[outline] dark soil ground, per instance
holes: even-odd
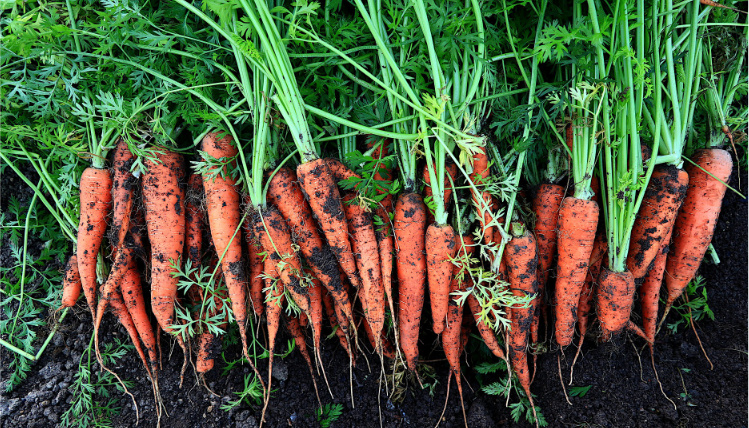
[[[708,300],[716,321],[703,320],[697,326],[704,347],[715,367],[711,369],[692,330],[682,327],[676,335],[662,330],[655,343],[655,364],[666,395],[677,404],[675,409],[660,391],[641,339],[624,336],[606,344],[597,344],[592,337],[587,340],[575,369],[572,387],[591,387],[583,397],[571,397],[568,405],[558,377],[557,353],[541,354],[532,390],[549,426],[612,427],[703,427],[747,427],[747,202],[728,191],[713,242],[721,259],[720,265],[704,264],[700,271],[708,285]],[[330,397],[322,380],[318,380],[323,403],[342,403],[344,412],[332,427],[435,426],[441,413],[446,393],[447,364],[433,335],[423,338],[421,354],[435,369],[438,382],[433,394],[411,387],[403,402],[393,406],[378,383],[379,362],[369,354],[370,371],[362,359],[353,372],[354,409],[350,403],[348,362],[335,338],[324,343],[322,355],[334,399]],[[69,389],[82,354],[92,333],[91,319],[80,303],[67,318],[26,381],[9,394],[1,383],[0,424],[4,427],[56,427],[73,397]],[[253,427],[258,424],[261,407],[244,404],[226,413],[219,406],[235,398],[251,368],[242,365],[224,374],[225,364],[219,360],[215,369],[206,376],[207,385],[218,395],[211,395],[189,370],[182,388],[178,386],[182,355],[179,349],[162,337],[165,352],[159,387],[169,415],[162,420],[162,427]],[[308,369],[297,351],[285,359],[276,361],[273,399],[268,409],[268,426],[320,426],[315,416],[317,405]],[[514,424],[504,399],[480,392],[479,378],[472,367],[484,357],[475,343],[468,348],[474,350],[464,367],[464,398],[469,427],[531,426],[524,422]],[[137,355],[132,351],[111,368],[135,384],[132,390],[140,410],[140,426],[156,426],[151,389]],[[441,427],[457,427],[463,424],[460,404],[454,386]],[[117,401],[122,413],[112,421],[116,427],[134,426],[135,416],[131,401],[122,394]],[[102,342],[111,342],[115,336],[128,341],[124,330],[108,314],[103,323]],[[575,349],[567,349],[561,363],[565,379],[569,381],[569,365]],[[227,358],[237,359],[240,351],[235,345],[226,350]],[[500,379],[499,373],[480,378],[485,383]],[[740,183],[745,190],[748,179],[744,174]],[[3,185],[8,186],[10,173],[3,176]],[[282,337],[278,344],[284,349],[287,337]],[[677,314],[670,315],[669,322],[676,320]],[[265,373],[265,361],[261,361],[261,371]],[[735,173],[731,185],[738,185]],[[0,359],[9,352],[3,348]],[[5,370],[0,380],[8,379]]]

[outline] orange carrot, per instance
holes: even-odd
[[[120,139],[115,150],[113,157],[113,168],[112,199],[113,203],[112,214],[112,224],[110,229],[111,235],[109,240],[113,243],[113,247],[115,253],[125,238],[125,235],[129,229],[129,225],[134,197],[134,190],[137,186],[138,179],[131,174],[130,170],[135,160],[126,143],[123,139]]]
[[[604,266],[601,269],[599,277],[597,293],[597,314],[603,333],[603,338],[608,338],[613,334],[619,332],[628,326],[631,310],[634,300],[635,285],[633,276],[630,271],[618,272],[613,272]]]
[[[386,336],[384,330],[380,334],[377,340],[371,326],[365,316],[360,319],[362,327],[363,327],[371,345],[376,351],[380,347],[383,356],[389,359],[395,359],[395,350],[394,346]]]
[[[643,330],[646,336],[651,343],[655,340],[657,321],[658,323],[658,308],[660,292],[668,254],[669,250],[668,242],[671,234],[669,233],[664,243],[653,261],[651,269],[649,270],[640,286],[639,293],[641,301],[641,306],[643,322]]]
[[[120,284],[120,290],[122,294],[124,304],[127,309],[139,335],[149,356],[150,370],[154,378],[157,378],[158,366],[158,358],[156,338],[153,328],[145,308],[147,308],[144,297],[140,274],[137,268],[137,264],[132,263],[127,270]]]
[[[275,353],[275,345],[276,339],[280,326],[281,316],[283,312],[284,294],[284,285],[277,270],[277,264],[270,257],[266,256],[264,262],[265,283],[266,307],[265,311],[268,331],[268,349],[269,353],[268,366],[268,380],[264,405],[261,416],[261,424],[264,418],[270,398],[270,394],[272,383],[272,372]]]
[[[311,279],[312,283],[308,288],[309,292],[310,308],[310,320],[313,326],[313,345],[319,358],[320,356],[322,323],[323,313],[322,290],[323,286],[318,278],[314,277],[311,271],[307,269],[307,272]]]
[[[481,320],[481,307],[478,301],[474,295],[470,294],[466,300],[473,315],[475,323],[483,340],[486,345],[495,356],[504,360],[504,353],[492,328],[487,324]],[[471,286],[470,281],[468,286]]]
[[[712,239],[726,189],[723,183],[727,183],[733,169],[733,164],[730,153],[721,149],[705,149],[696,151],[692,158],[695,165],[687,162],[685,169],[689,176],[689,187],[680,212],[674,225],[671,252],[667,258],[665,282],[668,293],[665,312],[661,320],[665,320],[672,304],[683,292],[687,285],[693,278]],[[714,176],[708,175],[706,171]]]
[[[213,169],[203,175],[203,185],[205,190],[206,204],[206,210],[212,239],[218,255],[221,260],[221,265],[232,305],[232,310],[238,325],[244,355],[254,370],[254,365],[249,356],[246,329],[247,314],[246,309],[246,294],[247,282],[242,261],[241,236],[239,232],[241,218],[240,205],[240,196],[236,186],[236,181],[230,176],[231,168],[234,164],[233,160],[229,166],[224,166],[219,170]],[[228,134],[219,139],[219,133],[209,133],[202,140],[202,150],[209,156],[216,159],[226,158],[230,159],[237,155],[237,149],[232,144],[232,138]]]
[[[173,322],[174,306],[177,293],[177,278],[172,276],[176,271],[171,265],[170,260],[178,262],[181,258],[185,239],[185,225],[184,192],[180,185],[184,172],[182,155],[165,150],[157,155],[158,163],[146,158],[145,165],[146,171],[143,175],[142,183],[143,189],[143,199],[146,210],[146,224],[151,245],[151,308],[161,329],[170,334],[174,331],[170,326]],[[185,359],[183,371],[186,366],[187,350],[181,335],[176,335],[177,342],[184,351]]]
[[[185,202],[186,227],[185,240],[185,249],[186,259],[190,260],[192,268],[198,268],[201,264],[203,238],[202,234],[203,230],[204,212],[202,208],[203,190],[202,178],[196,174],[191,174],[188,180],[188,189]],[[193,284],[186,293],[194,304],[202,302],[202,292],[197,284]]]
[[[78,270],[77,256],[74,252],[68,260],[65,267],[63,277],[63,292],[61,306],[58,310],[68,307],[74,306],[82,291],[80,276]]]
[[[418,345],[419,327],[424,300],[426,269],[425,246],[426,208],[420,195],[413,193],[399,195],[395,206],[394,227],[394,232],[396,240],[396,262],[399,287],[399,304],[398,313],[400,346],[404,353],[409,370],[415,370],[418,357]]]
[[[289,317],[287,321],[287,326],[290,333],[295,340],[296,346],[299,350],[308,366],[318,401],[318,404],[322,407],[319,395],[311,359],[307,346],[303,330],[297,318],[293,317]]]
[[[340,327],[338,322],[333,299],[326,289],[323,286],[322,294],[325,311],[331,327],[334,331],[339,340],[339,342],[349,355],[353,364],[355,362],[352,355],[349,347],[347,338],[343,331]]]
[[[263,250],[259,242],[254,236],[251,229],[250,222],[250,216],[247,216],[246,227],[246,240],[249,254],[250,274],[249,283],[250,281],[250,299],[255,314],[260,318],[264,311],[263,281],[262,276],[264,266],[263,259]]]
[[[368,323],[372,328],[375,339],[379,339],[384,327],[385,313],[385,303],[384,288],[382,282],[380,261],[378,248],[371,216],[363,207],[355,203],[355,196],[352,192],[342,198],[353,249],[358,269],[361,275],[361,283],[360,294]],[[381,349],[378,343],[376,349],[379,355]]]
[[[297,175],[299,179],[301,188],[308,199],[309,204],[319,223],[330,246],[340,265],[353,285],[358,288],[361,284],[356,269],[356,262],[352,252],[339,191],[330,169],[324,159],[317,159],[306,163],[300,164],[297,168]]]
[[[512,238],[505,248],[504,255],[508,268],[508,273],[511,290],[515,297],[529,297],[538,292],[538,255],[537,246],[532,233],[526,230],[522,236]],[[534,313],[534,309],[532,305],[526,309],[519,305],[515,305],[510,309],[511,319],[511,328],[508,333],[509,349],[509,355],[512,367],[517,376],[520,383],[524,390],[533,410],[534,418],[537,418],[534,404],[530,389],[531,378],[527,361],[527,352],[530,329]]]
[[[689,177],[686,171],[672,166],[657,166],[653,172],[631,233],[629,249],[626,264],[636,281],[644,277],[651,263],[663,245],[666,235],[670,233],[688,187]]]
[[[568,197],[563,200],[560,208],[558,220],[558,255],[556,287],[555,291],[556,299],[556,341],[562,348],[570,344],[573,337],[579,298],[587,273],[589,261],[597,229],[599,209],[597,204],[593,201]]]
[[[492,219],[492,195],[485,190],[480,190],[480,195],[472,193],[472,198],[483,233],[485,243],[493,242],[496,227],[491,225]],[[485,185],[490,174],[489,161],[485,146],[481,146],[476,154],[473,155],[473,171],[470,176],[471,181],[478,189],[482,189]]]
[[[96,296],[97,284],[96,269],[97,257],[107,226],[107,217],[111,208],[112,200],[111,190],[112,186],[112,180],[109,170],[90,167],[85,169],[81,177],[80,186],[80,202],[81,210],[78,231],[77,253],[78,269],[83,291],[87,301],[93,319],[96,319]]]
[[[288,221],[296,242],[299,246],[313,273],[322,283],[334,299],[336,306],[340,307],[346,315],[345,319],[339,321],[345,333],[350,322],[353,318],[348,294],[342,286],[335,256],[329,247],[324,242],[319,233],[310,208],[297,182],[296,174],[288,168],[282,166],[270,181],[268,192],[268,198]]]
[[[154,379],[150,370],[149,369],[149,363],[145,356],[139,337],[137,329],[123,302],[123,298],[119,291],[116,288],[110,297],[109,295],[109,305],[113,312],[120,322],[125,328],[143,363],[148,376],[152,380]]]
[[[204,331],[200,336],[199,341],[199,349],[196,362],[196,371],[202,374],[206,373],[214,367],[215,362],[214,360],[221,350],[221,338],[208,331]],[[227,298],[226,293],[223,289],[219,289],[213,297],[215,310],[207,312],[203,314],[205,320],[223,312],[223,298]],[[215,277],[216,283],[218,283],[224,278],[220,270]],[[218,327],[224,331],[227,325],[226,318]]]
[[[433,323],[433,329],[436,334],[440,334],[444,330],[449,300],[450,286],[454,266],[451,260],[456,256],[459,247],[456,243],[456,235],[451,225],[444,225],[432,224],[426,229],[425,244],[427,263],[428,282]]]

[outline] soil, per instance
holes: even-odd
[[[747,427],[747,201],[728,191],[713,242],[722,262],[718,266],[706,263],[699,269],[708,286],[708,302],[716,318],[696,324],[704,349],[714,365],[712,370],[692,329],[682,327],[676,335],[663,330],[656,339],[654,360],[663,389],[661,393],[642,340],[624,335],[602,345],[588,337],[574,371],[573,387],[591,387],[584,396],[571,397],[568,405],[558,376],[557,349],[538,357],[538,372],[532,387],[537,403],[550,426],[626,427],[689,426]],[[423,335],[421,357],[436,370],[437,385],[432,398],[427,391],[411,387],[402,403],[392,404],[378,382],[380,364],[375,356],[368,354],[369,365],[362,358],[351,374],[355,408],[351,406],[347,355],[334,338],[323,343],[322,359],[335,399],[331,399],[324,381],[318,378],[322,403],[341,403],[344,411],[332,427],[435,426],[445,401],[448,368],[435,336]],[[65,319],[40,361],[34,366],[26,381],[9,394],[1,382],[0,423],[2,427],[56,427],[73,397],[69,389],[82,354],[92,334],[90,315],[80,302]],[[238,366],[225,374],[226,365],[220,358],[205,380],[213,396],[189,370],[180,389],[179,374],[182,358],[180,349],[162,335],[163,369],[158,379],[169,416],[160,421],[164,427],[257,427],[262,407],[243,404],[227,412],[219,408],[243,389],[244,376],[252,372],[248,366]],[[292,426],[296,427],[319,426],[315,414],[317,405],[308,368],[297,351],[284,359],[276,359],[274,366],[274,393],[267,415],[268,427]],[[473,368],[478,360],[490,360],[474,341],[470,343],[469,367],[463,357],[464,400],[469,427],[530,426],[527,422],[514,423],[504,398],[480,393],[480,382],[498,381],[501,373],[479,376]],[[140,426],[151,427],[156,425],[152,393],[139,358],[132,351],[111,368],[123,378],[135,383],[131,390],[140,410]],[[462,410],[453,384],[441,427],[463,426]],[[121,394],[114,397],[122,413],[112,421],[115,427],[134,426],[135,415],[131,399]],[[111,342],[115,337],[128,341],[127,333],[108,313],[103,321],[102,342]],[[8,189],[23,189],[10,171],[2,176],[3,208],[7,206]],[[569,364],[576,348],[570,346],[563,355],[561,364],[569,393]],[[233,344],[225,353],[228,360],[239,359],[239,347]],[[288,334],[283,332],[278,348],[285,349]],[[28,199],[30,192],[19,190],[16,197]],[[48,332],[40,330],[37,348]],[[260,361],[260,371],[266,373],[266,360]],[[7,370],[0,374],[0,381],[8,380]],[[746,187],[747,177],[742,174],[742,188]],[[730,184],[739,185],[735,173]],[[675,322],[677,315],[671,314],[668,321]],[[0,359],[9,351],[1,348]]]

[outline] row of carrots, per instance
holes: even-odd
[[[324,313],[354,365],[358,348],[357,321],[380,356],[403,359],[409,370],[416,370],[422,310],[428,290],[433,332],[441,336],[444,351],[462,396],[460,358],[473,320],[488,348],[499,358],[507,359],[532,404],[531,373],[527,356],[542,341],[538,329],[547,312],[553,312],[555,341],[562,350],[573,342],[576,324],[580,334],[578,353],[595,310],[605,340],[627,328],[641,336],[652,347],[656,336],[661,283],[665,281],[667,292],[665,315],[695,274],[710,243],[732,167],[731,155],[720,149],[699,150],[684,169],[657,165],[635,223],[625,273],[610,272],[606,265],[607,240],[599,216],[600,199],[582,200],[566,195],[566,188],[558,184],[542,184],[529,199],[533,221],[513,221],[504,231],[498,202],[483,186],[492,171],[485,146],[471,158],[470,190],[480,233],[459,235],[452,226],[433,223],[424,198],[431,198],[427,173],[424,194],[387,194],[371,211],[358,189],[344,190],[336,183],[358,176],[337,159],[318,159],[298,165],[296,172],[285,165],[268,172],[267,206],[247,212],[232,171],[237,150],[228,134],[208,133],[200,147],[206,159],[232,160],[209,168],[203,175],[188,174],[182,154],[159,147],[157,159],[143,159],[144,170],[132,171],[135,160],[124,140],[115,149],[111,169],[86,168],[81,178],[81,212],[76,251],[67,262],[62,307],[74,306],[82,290],[94,321],[98,356],[98,333],[105,309],[110,308],[127,330],[145,366],[158,401],[159,340],[149,318],[152,313],[162,331],[174,333],[175,304],[201,306],[204,299],[215,299],[210,311],[196,311],[194,316],[209,320],[224,312],[223,302],[230,302],[231,312],[238,325],[244,354],[266,392],[263,416],[270,397],[274,350],[287,296],[299,310],[299,316],[288,316],[287,325],[315,378],[303,328],[312,328],[314,359],[320,364],[321,333]],[[472,293],[460,305],[454,296],[474,287],[471,265],[489,263],[514,296],[527,302],[506,308],[510,328],[500,329],[498,320],[486,319],[486,310]],[[180,297],[174,261],[200,267],[209,251],[227,290],[210,294],[196,284]],[[257,318],[265,318],[268,332],[269,370],[266,385],[248,353],[248,306]],[[196,371],[203,374],[212,368],[218,338],[208,331],[199,331]],[[97,259],[107,236],[112,262],[107,280],[97,288]],[[504,239],[508,242],[500,260],[479,260],[477,247],[495,246]],[[370,140],[374,160],[388,157],[388,141]],[[139,259],[144,260],[150,282],[150,306],[146,302]],[[384,162],[379,165],[373,179],[388,183],[394,175]],[[636,294],[641,300],[642,328],[633,321],[631,312]],[[448,166],[449,183],[460,183],[457,165]],[[185,337],[174,335],[185,356],[184,373],[189,353]],[[386,335],[385,322],[389,311],[393,324],[394,342]],[[546,285],[555,266],[556,276],[552,295]],[[453,200],[452,185],[446,185],[445,204]]]

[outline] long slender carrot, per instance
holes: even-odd
[[[420,195],[413,193],[399,195],[396,203],[394,219],[394,232],[396,240],[396,262],[399,287],[399,303],[398,314],[400,337],[400,346],[404,353],[409,370],[415,370],[418,357],[418,345],[419,327],[424,300],[426,272],[425,244],[426,214],[426,208]]]
[[[299,322],[299,319],[294,317],[289,317],[287,320],[287,327],[290,333],[295,340],[296,346],[299,350],[308,366],[319,405],[322,407],[320,399],[312,362],[307,346],[303,330]]]
[[[239,230],[241,221],[240,196],[236,186],[236,181],[230,175],[231,162],[229,166],[222,166],[221,170],[214,169],[203,175],[203,183],[206,200],[206,213],[208,218],[212,239],[219,258],[223,257],[221,265],[232,305],[232,310],[238,325],[243,348],[243,353],[252,366],[256,371],[247,351],[248,346],[246,328],[247,315],[246,308],[246,295],[247,281],[242,259],[241,237]],[[202,140],[202,150],[209,156],[216,159],[226,158],[230,159],[237,155],[237,149],[232,144],[232,138],[228,134],[219,139],[219,133],[209,133]]]
[[[87,301],[93,319],[96,319],[96,269],[97,257],[107,226],[107,217],[111,208],[112,200],[111,190],[112,186],[112,179],[109,170],[90,167],[85,169],[81,177],[80,186],[80,202],[81,210],[78,231],[77,253],[78,269],[83,291]]]
[[[331,327],[334,331],[341,345],[350,357],[352,362],[355,363],[349,347],[347,337],[339,325],[333,300],[327,289],[323,288],[322,293],[323,300],[325,311]]]
[[[264,308],[263,283],[262,274],[264,269],[263,256],[263,248],[252,232],[248,215],[246,223],[247,227],[246,239],[249,256],[250,273],[249,284],[250,298],[254,313],[259,317],[263,316]]]
[[[361,284],[356,269],[356,262],[352,252],[339,191],[329,168],[324,159],[317,159],[306,163],[300,164],[297,168],[297,174],[301,187],[309,202],[310,207],[315,215],[332,250],[340,265],[353,285],[358,288]]]
[[[158,371],[158,356],[156,338],[154,331],[146,310],[147,307],[145,302],[140,274],[136,264],[132,262],[119,285],[122,295],[124,304],[127,309],[148,354],[152,376],[156,379]]]
[[[300,257],[293,247],[289,229],[284,219],[275,207],[269,206],[261,213],[256,212],[251,213],[254,233],[264,250],[268,253],[271,260],[275,265],[280,278],[297,306],[309,317],[310,311],[310,303],[308,289],[302,286],[301,279],[302,267]]]
[[[599,207],[594,201],[568,197],[563,200],[560,208],[558,220],[558,252],[557,275],[555,294],[556,298],[556,341],[563,348],[571,343],[574,333],[579,296],[587,274],[588,264],[593,247],[598,221]]]
[[[143,363],[149,378],[153,380],[153,376],[149,368],[149,363],[142,348],[137,329],[134,323],[124,304],[122,296],[119,290],[115,289],[111,296],[109,296],[109,305],[113,312],[120,322],[125,328]]]
[[[311,278],[311,284],[308,288],[308,291],[310,303],[310,321],[313,326],[313,345],[318,358],[319,362],[322,363],[320,351],[321,349],[321,337],[323,313],[322,291],[323,287],[319,279],[313,276],[311,270],[306,271]]]
[[[268,198],[288,221],[295,240],[316,277],[319,279],[334,299],[336,306],[340,306],[347,318],[339,322],[346,333],[349,323],[353,318],[348,294],[342,286],[335,256],[322,239],[315,224],[310,206],[305,199],[297,181],[296,174],[289,168],[281,167],[271,179],[268,190]]]
[[[538,253],[536,243],[532,233],[526,230],[522,236],[511,239],[505,249],[504,255],[508,268],[509,283],[514,297],[529,297],[538,292]],[[510,311],[511,317],[511,328],[508,333],[509,349],[509,356],[513,370],[516,374],[520,383],[524,390],[533,410],[534,418],[537,418],[534,404],[530,389],[531,379],[527,359],[527,352],[530,329],[535,311],[532,304],[527,309],[518,304],[511,307]]]
[[[181,155],[175,152],[166,150],[156,155],[158,162],[148,159],[144,163],[147,169],[142,178],[143,199],[146,210],[146,224],[151,245],[151,308],[162,330],[171,334],[178,279],[172,275],[177,271],[171,266],[170,260],[177,261],[181,259],[185,238],[185,224],[184,193],[180,183],[184,175],[183,159]],[[185,357],[183,372],[186,367],[187,349],[181,336],[175,335],[179,345],[183,349]]]
[[[666,239],[654,260],[651,268],[646,275],[639,289],[643,322],[643,331],[650,342],[654,342],[658,320],[659,298],[669,250],[668,239]]]
[[[110,231],[111,235],[109,241],[113,244],[113,248],[115,253],[125,238],[125,234],[128,232],[134,198],[134,191],[138,184],[138,180],[130,171],[135,159],[124,140],[120,139],[114,152],[113,161],[112,199],[113,203],[112,214],[112,219]]]
[[[268,367],[268,377],[266,393],[261,418],[262,424],[269,402],[272,383],[272,373],[275,354],[275,348],[276,338],[280,327],[281,317],[283,312],[284,296],[284,285],[277,270],[277,264],[270,257],[266,256],[264,262],[265,283],[266,307],[265,311],[268,331],[268,348],[269,352]]]
[[[672,247],[666,263],[665,283],[668,294],[665,311],[662,320],[665,319],[673,303],[683,292],[687,285],[693,278],[712,239],[726,189],[723,183],[728,182],[733,168],[733,164],[730,153],[721,149],[703,149],[695,152],[692,158],[692,163],[685,164],[685,169],[689,175],[689,187],[680,212],[674,225]]]
[[[188,180],[188,188],[185,203],[186,226],[185,241],[185,249],[186,259],[190,261],[193,268],[199,267],[201,263],[203,240],[203,225],[205,213],[202,208],[203,190],[202,177],[196,174],[191,174]],[[202,293],[197,284],[193,284],[187,292],[188,297],[196,304],[202,301]]]
[[[663,245],[665,237],[670,234],[679,209],[686,194],[689,181],[689,177],[686,171],[672,166],[657,166],[653,172],[631,233],[629,249],[626,261],[626,265],[636,280],[644,277],[651,263]]]
[[[457,253],[459,247],[456,243],[456,235],[451,225],[444,225],[432,224],[427,229],[425,239],[425,245],[427,261],[427,273],[434,332],[439,335],[444,330],[449,300],[450,286],[454,266],[451,261]]]
[[[485,344],[496,357],[504,359],[505,355],[492,328],[481,319],[481,307],[478,301],[474,295],[470,294],[466,300],[469,306],[470,311],[473,315],[474,320],[480,334]],[[471,286],[470,281],[468,286]]]
[[[63,293],[61,302],[61,306],[58,310],[68,307],[74,306],[81,293],[82,289],[80,276],[78,270],[77,255],[73,253],[66,264],[63,275]]]
[[[367,320],[373,331],[374,337],[378,341],[384,328],[385,312],[385,294],[382,282],[379,252],[372,221],[371,214],[365,211],[365,208],[355,203],[356,196],[352,193],[348,193],[342,198],[353,249],[358,269],[361,276],[361,286],[360,293]],[[377,343],[376,350],[381,353],[379,343]]]

